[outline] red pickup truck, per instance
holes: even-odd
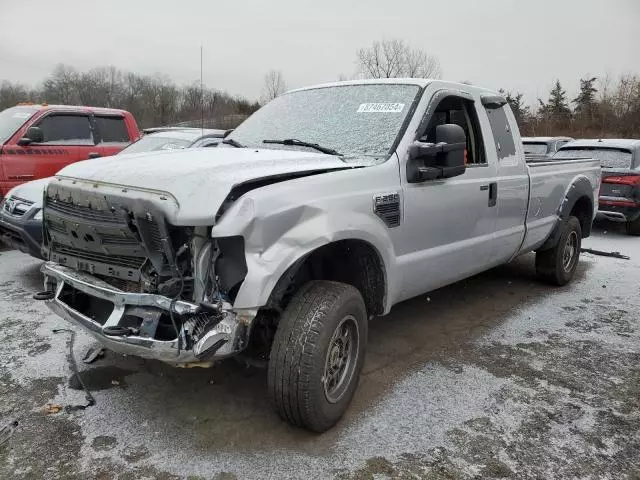
[[[140,132],[133,116],[128,112],[123,110],[77,106],[66,106],[26,104],[20,104],[0,112],[0,199],[12,188],[24,182],[51,176],[68,164],[83,160],[116,154],[126,146],[140,137]]]

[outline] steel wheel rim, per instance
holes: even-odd
[[[348,314],[340,322],[334,331],[327,350],[325,362],[325,370],[322,378],[322,382],[326,399],[331,403],[337,403],[344,395],[347,391],[351,382],[354,373],[359,351],[359,328],[354,316]]]
[[[578,245],[578,239],[576,231],[572,231],[569,235],[565,244],[563,251],[563,267],[566,272],[568,272],[572,269],[574,264],[577,257]]]

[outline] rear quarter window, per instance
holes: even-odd
[[[505,111],[505,107],[493,109],[486,109],[494,140],[497,154],[499,160],[516,154],[516,150],[512,131]]]
[[[96,116],[95,119],[97,129],[100,133],[101,143],[128,143],[131,141],[127,127],[123,117]]]

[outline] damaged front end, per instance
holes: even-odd
[[[98,192],[74,184],[50,184],[44,199],[45,248],[50,261],[42,265],[46,290],[39,295],[56,314],[82,327],[110,350],[174,364],[215,361],[238,353],[246,347],[251,323],[255,314],[247,311],[234,311],[231,305],[247,271],[243,237],[211,238],[209,226],[177,227],[166,223],[165,209],[175,208],[170,197],[152,192],[140,192],[124,189],[118,191],[102,186]]]

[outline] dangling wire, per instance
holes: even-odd
[[[53,333],[60,333],[65,332],[70,334],[69,348],[69,352],[68,356],[70,367],[75,376],[82,387],[84,391],[87,404],[83,405],[67,406],[65,411],[83,410],[96,404],[96,401],[84,382],[80,374],[74,355],[75,331],[70,329],[61,328],[59,329],[53,329]]]

